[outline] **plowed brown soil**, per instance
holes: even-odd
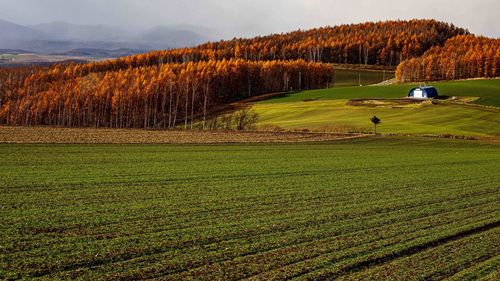
[[[116,144],[142,143],[147,144],[192,144],[223,143],[275,143],[317,142],[338,140],[363,137],[365,135],[355,134],[343,134],[323,133],[301,132],[247,132],[225,131],[203,131],[195,130],[191,131],[173,130],[153,130],[131,129],[111,129],[77,128],[37,127],[12,127],[0,126],[0,143],[28,143],[93,144],[103,143]]]

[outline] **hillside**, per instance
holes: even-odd
[[[124,28],[102,25],[78,25],[60,21],[53,22],[33,25],[29,26],[31,28],[45,33],[46,34],[50,35],[58,40],[81,41],[119,41],[119,36],[128,32]]]
[[[392,21],[334,26],[259,37],[206,43],[193,48],[185,48],[153,52],[90,65],[83,70],[84,74],[91,72],[103,72],[112,69],[121,69],[132,67],[152,66],[161,63],[184,62],[232,59],[242,59],[254,61],[281,60],[293,60],[302,59],[307,61],[346,64],[355,64],[397,66],[402,60],[422,55],[426,51],[435,46],[442,45],[450,38],[460,34],[466,34],[465,30],[446,23],[433,20],[413,20],[409,21]]]
[[[4,20],[0,20],[0,48],[5,49],[24,49],[20,42],[23,43],[33,40],[46,38],[48,35],[40,31],[24,26],[12,23]]]
[[[174,48],[191,47],[205,42],[209,40],[218,39],[217,35],[209,29],[198,26],[177,25],[167,26],[162,25],[144,29],[139,29],[123,26],[115,26],[102,24],[88,25],[82,25],[59,21],[26,26],[0,20],[0,49],[20,49],[35,53],[47,55],[65,53],[80,49],[97,50],[89,56],[94,57],[99,52],[113,51],[119,49],[132,49],[128,54],[143,53],[147,51]],[[121,53],[122,56],[127,54]]]
[[[394,99],[406,97],[409,90],[420,85],[416,83],[399,84],[386,86],[360,87],[345,87],[322,89],[282,95],[274,99],[269,99],[261,102],[262,104],[275,103],[301,102],[307,100],[327,100],[350,99],[367,98]],[[438,89],[440,96],[479,97],[474,103],[485,105],[500,107],[500,79],[477,79],[473,80],[448,81],[429,83]],[[348,83],[349,79],[342,82]]]
[[[361,281],[456,281],[461,280],[500,281],[500,26],[499,22],[500,0],[466,1],[407,0],[403,1],[261,0],[104,0],[0,0],[0,21],[0,280],[207,281]]]
[[[447,78],[443,71],[448,71],[446,62],[454,62],[460,77],[495,76],[500,62],[498,40],[468,35],[465,30],[434,20],[407,20],[335,26],[248,39],[238,39],[204,44],[196,47],[153,52],[113,60],[83,64],[62,64],[47,68],[31,68],[0,71],[0,125],[54,125],[72,127],[151,128],[193,128],[201,121],[203,129],[212,113],[232,102],[265,94],[377,83],[392,76],[391,72],[358,70],[339,69],[337,73],[332,69],[331,62],[375,64],[390,66],[403,60],[396,73],[399,79],[403,73],[406,80],[416,80],[424,76],[432,80]],[[295,99],[308,94],[309,105],[319,107],[310,110],[318,110],[323,106],[338,106],[320,103],[337,95],[345,99],[375,97],[373,98],[399,97],[406,93],[410,85],[384,87],[332,90],[294,94]],[[498,105],[498,86],[489,87],[485,84],[461,84],[457,87],[443,85],[442,94],[448,95],[447,88],[452,87],[451,95],[481,96],[477,103],[481,104]],[[321,127],[325,118],[343,120],[337,116],[311,115],[313,125],[301,119],[308,114],[300,114],[299,120],[292,116],[284,121],[286,111],[277,110],[280,122],[273,122],[272,109],[261,113],[261,123],[284,124],[284,128]],[[390,132],[448,133],[470,135],[488,134],[486,129],[460,129],[460,123],[445,130],[410,124],[407,129],[391,128]],[[352,126],[364,127],[365,114],[376,114],[374,110],[348,112],[346,107],[337,112],[353,117]],[[457,119],[461,109],[446,104],[442,112],[430,112]],[[390,111],[384,115],[393,121],[407,118],[406,113]],[[413,109],[412,114],[422,114],[423,109]],[[447,54],[462,59],[454,61]],[[356,112],[362,122],[356,122]],[[496,135],[494,129],[489,135]]]
[[[205,119],[211,110],[231,102],[258,95],[269,93],[322,88],[336,84],[332,77],[332,67],[325,64],[334,62],[364,64],[396,65],[401,60],[421,55],[428,49],[445,43],[447,39],[467,31],[448,24],[432,20],[412,20],[408,21],[392,21],[335,26],[248,39],[237,39],[204,44],[197,47],[154,52],[101,62],[88,63],[83,65],[63,64],[48,68],[16,70],[14,75],[7,70],[0,72],[0,100],[0,124],[47,125],[98,127],[125,127],[162,128],[175,126],[183,121],[185,129],[198,118]]]
[[[500,38],[496,39],[482,37],[478,37],[473,35],[460,35],[447,40],[444,46],[436,46],[432,48],[419,57],[409,59],[402,62],[397,69],[397,79],[404,82],[419,81],[451,80],[478,77],[489,78],[494,78],[500,76]]]
[[[341,65],[337,65],[333,68],[335,69],[332,82],[330,86],[333,87],[344,87],[364,85],[371,85],[379,83],[386,81],[395,77],[394,71],[363,69],[341,68]]]
[[[205,121],[211,109],[245,97],[294,89],[315,89],[327,87],[333,74],[333,68],[327,64],[298,61],[278,61],[256,62],[240,60],[224,60],[181,64],[164,64],[156,66],[89,74],[81,77],[77,64],[74,68],[75,73],[71,73],[71,68],[66,69],[62,66],[48,70],[43,68],[36,74],[32,74],[32,69],[0,70],[0,89],[0,123],[8,125],[53,125],[75,127],[152,128],[172,128],[183,122],[184,128],[191,127],[198,117]],[[56,77],[60,78],[52,81]]]
[[[444,100],[434,104],[430,102],[416,103],[403,103],[396,101],[374,101],[363,104],[350,104],[349,99],[396,99],[406,96],[409,89],[417,85],[409,84],[389,86],[334,88],[322,90],[307,91],[266,100],[253,105],[253,109],[260,115],[259,125],[264,127],[277,126],[287,129],[303,129],[324,131],[355,132],[371,132],[373,128],[369,118],[375,115],[382,119],[382,123],[379,127],[379,132],[386,134],[408,134],[423,135],[428,134],[443,135],[448,134],[481,137],[500,137],[500,131],[500,86],[500,80],[480,80],[434,83],[441,95],[462,97],[468,100],[475,100],[466,97],[474,97],[479,98],[473,103],[488,105],[488,107],[478,106],[471,104]]]

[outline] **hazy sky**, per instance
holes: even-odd
[[[213,28],[227,36],[247,36],[287,31],[296,29],[338,24],[390,19],[433,18],[453,23],[458,26],[468,28],[471,32],[492,37],[500,37],[500,0],[0,0],[0,19],[6,20],[22,24],[32,24],[56,21],[65,21],[78,24],[105,24],[143,28],[161,25],[190,24]]]

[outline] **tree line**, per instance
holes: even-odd
[[[456,78],[498,75],[498,40],[472,36],[465,30],[436,20],[409,20],[343,25],[244,39],[237,39],[208,43],[195,47],[151,52],[112,60],[82,64],[64,63],[48,67],[32,67],[0,69],[0,124],[15,125],[43,125],[127,128],[170,128],[177,127],[192,128],[197,120],[201,120],[202,127],[206,127],[210,113],[222,105],[252,96],[280,91],[301,90],[327,87],[332,80],[333,69],[330,63],[364,64],[390,66],[399,65],[397,75],[403,81],[442,79],[452,76]],[[447,54],[454,54],[451,60],[447,58]]]
[[[262,61],[256,62],[239,59],[165,64],[146,67],[127,68],[123,70],[93,73],[83,76],[75,75],[74,79],[65,72],[54,72],[60,68],[29,70],[0,71],[0,124],[13,125],[46,125],[74,127],[149,128],[171,128],[175,127],[192,128],[199,119],[202,128],[206,128],[210,112],[219,106],[248,97],[266,93],[327,87],[333,76],[333,67],[328,64],[309,62],[303,60],[287,61]],[[47,79],[46,73],[57,75],[60,79]]]
[[[239,59],[250,61],[289,60],[304,60],[310,62],[396,66],[403,60],[419,56],[434,46],[443,45],[448,39],[461,34],[467,34],[468,31],[450,24],[433,20],[415,20],[403,21],[396,21],[372,22],[294,31],[294,32],[244,39],[237,38],[230,40],[206,43],[196,47],[157,51],[105,61],[68,66],[58,65],[46,74],[47,79],[59,79],[62,71],[66,77],[84,76],[96,72],[116,71],[129,68],[145,67],[173,63],[181,63],[205,61]]]
[[[469,35],[460,35],[450,39],[442,46],[436,46],[432,48],[420,57],[409,59],[402,62],[398,67],[396,72],[396,76],[401,82],[448,80],[483,77],[484,78],[492,78],[500,76],[500,39],[493,39],[479,36]]]
[[[216,42],[210,42],[197,47],[153,52],[146,54],[115,61],[113,67],[136,66],[146,63],[153,64],[159,62],[179,62],[238,58],[253,61],[278,60],[291,60],[302,59],[307,61],[346,64],[357,64],[397,66],[401,60],[419,56],[432,47],[444,44],[446,40],[457,35],[469,33],[468,31],[443,22],[432,20],[415,20],[403,21],[368,22],[359,24],[342,25],[304,30],[247,39],[238,39]]]

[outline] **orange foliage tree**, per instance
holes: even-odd
[[[500,39],[494,39],[482,37],[477,37],[473,35],[459,35],[448,40],[444,46],[437,46],[432,48],[421,57],[409,59],[402,62],[397,68],[396,75],[399,80],[404,82],[417,81],[424,81],[447,80],[471,78],[489,78],[498,77],[500,73]]]
[[[82,76],[77,72],[64,70],[62,65],[43,71],[22,73],[14,80],[11,75],[0,75],[0,81],[9,83],[4,89],[9,89],[8,93],[1,96],[0,123],[10,125],[50,125],[74,127],[152,128],[171,128],[180,124],[185,128],[193,128],[193,124],[197,119],[205,121],[211,110],[222,104],[265,93],[326,87],[333,77],[333,67],[327,64],[308,62],[302,60],[253,62],[240,59],[227,60],[163,64],[159,66],[145,66],[114,71],[92,73]],[[78,69],[76,65],[67,69]],[[76,76],[71,79],[70,74]]]
[[[450,38],[460,34],[467,34],[467,31],[449,24],[433,20],[415,20],[399,21],[370,22],[358,24],[343,25],[296,31],[288,33],[263,36],[247,39],[236,39],[203,44],[196,47],[157,51],[111,60],[67,67],[57,66],[46,74],[46,79],[56,79],[62,74],[68,77],[83,76],[93,72],[116,71],[129,68],[167,64],[229,59],[240,59],[252,61],[283,60],[294,60],[301,59],[305,61],[346,64],[356,64],[396,66],[403,60],[419,56],[434,46],[442,45]]]

